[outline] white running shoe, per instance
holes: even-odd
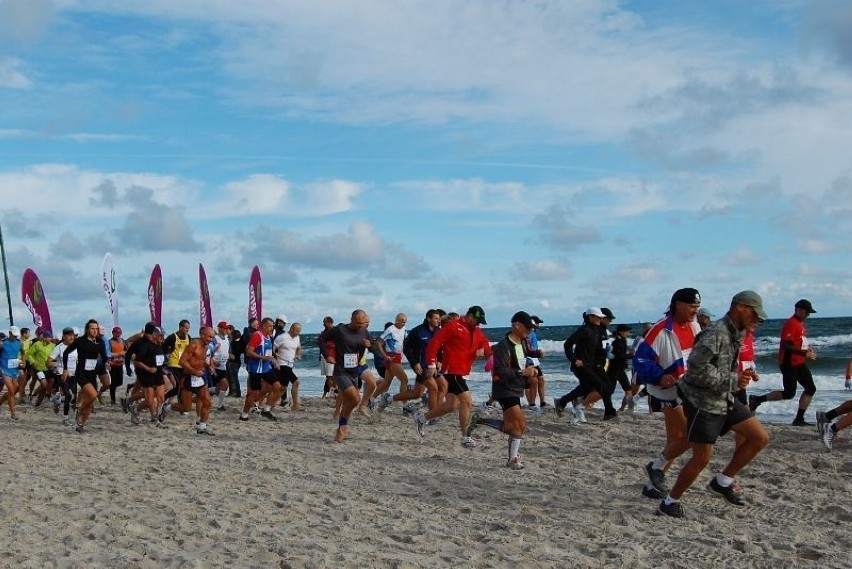
[[[480,447],[482,444],[482,440],[474,438],[470,436],[466,436],[461,438],[461,443],[463,447],[471,449]]]
[[[424,413],[422,411],[418,411],[413,417],[415,434],[422,438],[425,434],[426,421]]]
[[[822,440],[825,446],[830,450],[832,449],[834,441],[836,437],[836,433],[831,429],[831,424],[825,425],[824,431],[822,436]]]
[[[522,460],[520,455],[516,455],[516,456],[509,460],[506,465],[509,468],[513,470],[521,470],[526,467]]]
[[[585,415],[584,409],[582,403],[572,406],[572,412],[576,420],[580,423],[586,423],[587,421]]]
[[[393,400],[393,396],[388,392],[384,392],[380,397],[377,406],[377,412],[382,413],[388,406],[392,404]]]

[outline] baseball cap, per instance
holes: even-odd
[[[762,321],[768,319],[764,309],[762,299],[759,294],[753,291],[748,290],[737,293],[733,298],[731,302],[753,307],[759,319]],[[811,306],[809,302],[807,306]]]
[[[709,309],[705,308],[700,308],[697,313],[698,316],[704,316],[710,318],[715,318],[715,314],[711,313]]]
[[[485,313],[484,309],[478,305],[474,305],[468,309],[467,314],[477,319],[480,324],[487,324]]]
[[[596,316],[602,318],[606,317],[602,310],[600,308],[596,307],[590,307],[584,312],[588,316]]]
[[[602,306],[601,311],[604,315],[604,317],[608,318],[615,321],[616,317],[615,316],[609,308],[603,307]]]
[[[11,335],[18,336],[20,335],[20,328],[17,326],[10,326],[9,330],[9,334]]]
[[[68,334],[74,334],[74,329],[71,327],[65,327],[64,329],[63,327],[62,333],[63,335]]]
[[[151,334],[158,335],[164,335],[164,330],[160,327],[156,327],[156,325],[151,333]]]
[[[816,313],[817,312],[813,307],[810,301],[806,299],[801,299],[795,303],[795,308],[799,308],[803,309],[810,314]]]
[[[531,318],[537,327],[538,326],[544,322],[539,316],[535,315],[531,315]]]
[[[511,319],[511,323],[519,322],[528,329],[534,329],[535,325],[531,317],[527,312],[523,311],[518,311],[513,315]]]
[[[683,302],[689,304],[701,304],[701,297],[698,290],[693,288],[683,288],[676,290],[671,299],[671,304],[673,304],[677,301]]]
[[[153,334],[158,328],[154,322],[149,322],[145,324],[144,329],[144,333],[147,334]]]
[[[285,323],[289,322],[288,321],[287,316],[283,314],[279,314],[276,318],[276,320],[279,320],[284,322]]]
[[[40,337],[45,338],[52,338],[53,336],[52,331],[48,330],[43,330],[40,335]]]
[[[221,321],[217,324],[217,328],[222,329],[227,329],[230,327],[229,326],[228,322],[223,320],[224,321]]]
[[[114,334],[116,333],[121,334],[122,332],[122,331],[121,327],[117,326],[116,326],[112,329],[112,333]]]

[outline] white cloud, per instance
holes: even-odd
[[[0,89],[4,88],[11,89],[29,89],[33,85],[32,81],[21,69],[24,65],[22,61],[16,58],[6,57],[0,58]],[[4,132],[7,137],[10,132],[14,133],[19,131],[6,129]]]

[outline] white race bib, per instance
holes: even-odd
[[[348,369],[352,369],[357,368],[359,359],[358,354],[354,353],[345,353],[344,356],[344,368]]]
[[[155,358],[155,363],[157,367],[160,367],[164,365],[165,361],[165,356],[163,355],[156,355]]]
[[[85,359],[84,362],[84,370],[87,371],[94,371],[96,368],[98,360],[96,359]]]
[[[21,360],[19,359],[9,359],[7,365],[9,370],[10,369],[16,369],[20,367],[21,365]]]
[[[191,376],[190,382],[190,386],[194,388],[200,387],[204,385],[205,385],[205,381],[202,377],[196,376]]]

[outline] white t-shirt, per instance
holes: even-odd
[[[408,332],[403,328],[401,329],[396,327],[395,325],[391,325],[382,333],[381,338],[385,344],[385,352],[390,353],[401,354],[403,350],[403,344]]]
[[[273,343],[273,353],[278,364],[289,367],[293,367],[297,351],[300,346],[300,336],[292,337],[288,331],[277,336]]]
[[[51,360],[55,361],[55,368],[57,372],[61,374],[64,370],[63,363],[63,353],[68,346],[61,342],[55,346],[52,352],[49,356]],[[77,351],[75,350],[68,355],[68,366],[69,370],[75,370],[77,362]]]
[[[221,370],[226,369],[229,357],[230,347],[230,339],[227,335],[223,338],[217,335],[211,343],[212,359],[215,368]]]

